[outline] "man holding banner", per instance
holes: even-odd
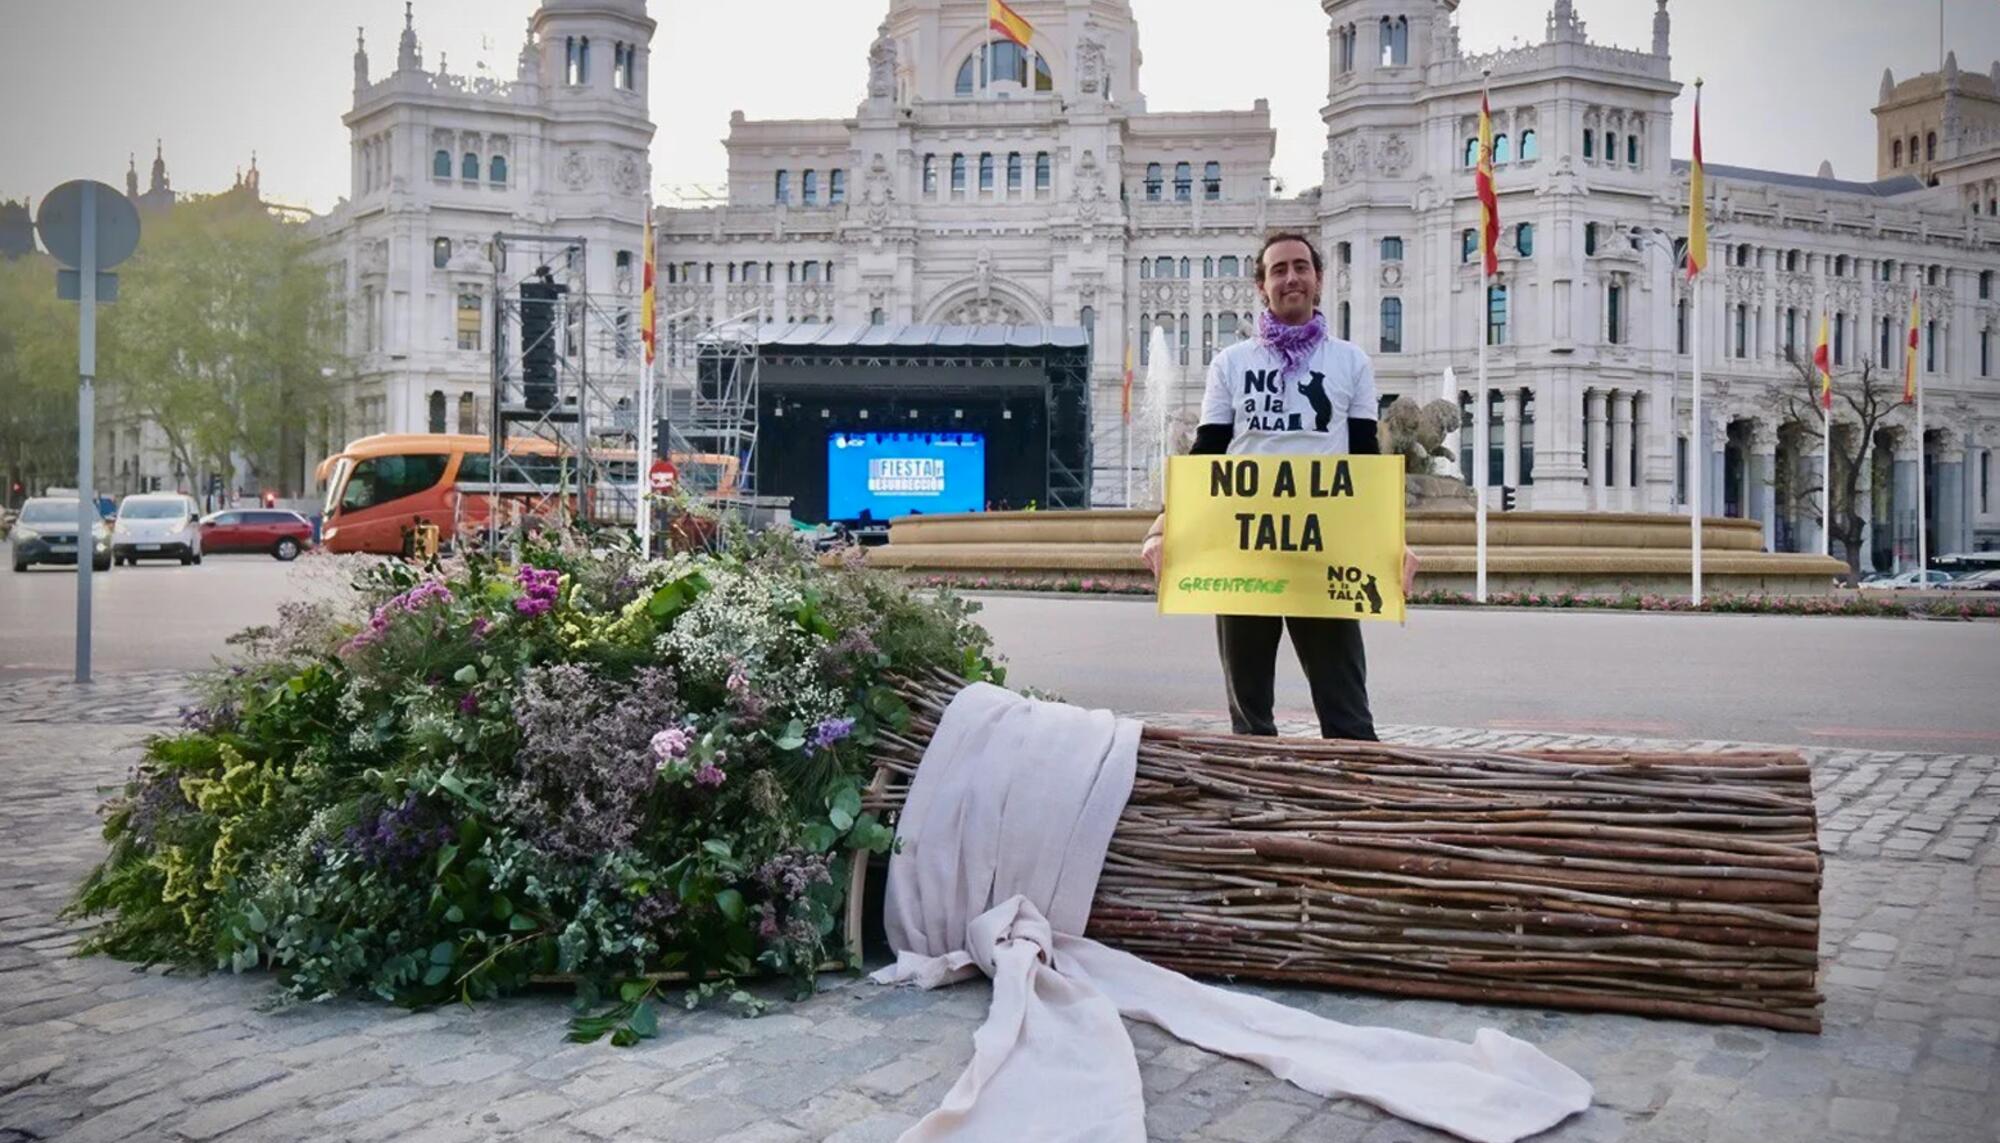
[[[1371,361],[1356,345],[1330,336],[1317,304],[1324,264],[1312,241],[1298,233],[1268,237],[1257,256],[1254,279],[1264,303],[1256,336],[1217,352],[1208,374],[1200,424],[1189,456],[1169,461],[1166,508],[1145,540],[1141,555],[1159,578],[1162,613],[1214,613],[1232,728],[1238,734],[1275,735],[1274,682],[1280,634],[1289,629],[1325,737],[1375,741],[1359,618],[1400,619],[1417,565],[1403,541],[1403,484],[1400,458],[1378,456],[1377,395]]]

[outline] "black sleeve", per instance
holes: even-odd
[[[1350,453],[1360,455],[1379,454],[1381,451],[1378,436],[1378,422],[1372,419],[1347,418],[1347,424],[1350,447]]]
[[[1189,451],[1189,455],[1218,455],[1226,453],[1227,449],[1233,438],[1234,422],[1226,424],[1202,424],[1197,427],[1194,441]]]

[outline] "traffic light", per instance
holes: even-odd
[[[1503,511],[1513,511],[1516,506],[1516,489],[1511,486],[1502,486],[1501,506]]]
[[[668,458],[672,452],[671,443],[670,422],[665,418],[658,418],[654,425],[654,443],[652,455],[657,458]]]
[[[262,496],[262,503],[264,508],[275,508],[277,500],[276,493],[267,489]]]
[[[567,292],[567,288],[555,282],[548,266],[538,268],[536,277],[523,281],[520,285],[522,368],[525,406],[531,411],[546,412],[557,404],[557,385],[555,317],[558,300]]]

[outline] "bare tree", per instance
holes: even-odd
[[[1901,404],[1901,389],[1891,385],[1892,375],[1881,365],[1864,357],[1858,368],[1833,373],[1832,390],[1836,417],[1830,452],[1832,488],[1830,525],[1822,516],[1822,476],[1817,462],[1806,467],[1806,474],[1789,474],[1789,511],[1819,517],[1831,540],[1838,544],[1852,574],[1858,576],[1865,528],[1864,517],[1857,502],[1861,474],[1870,462],[1876,433]],[[1782,389],[1774,400],[1782,422],[1801,426],[1800,442],[1811,442],[1811,453],[1818,453],[1823,423],[1819,399],[1820,378],[1813,361],[1788,347],[1785,354],[1798,382]]]

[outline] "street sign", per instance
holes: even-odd
[[[84,250],[83,229],[87,182],[95,190],[91,196],[96,223],[94,269],[105,270],[126,260],[136,250],[140,232],[139,218],[131,202],[113,187],[88,180],[75,180],[59,186],[44,197],[37,215],[36,225],[43,247],[63,265],[75,269],[83,269]]]
[[[81,271],[73,269],[58,269],[57,296],[60,301],[81,301]],[[118,275],[100,270],[96,275],[97,281],[96,299],[100,304],[118,301]]]
[[[663,458],[655,460],[649,471],[649,484],[653,493],[664,495],[672,492],[677,481],[677,470],[671,462]]]

